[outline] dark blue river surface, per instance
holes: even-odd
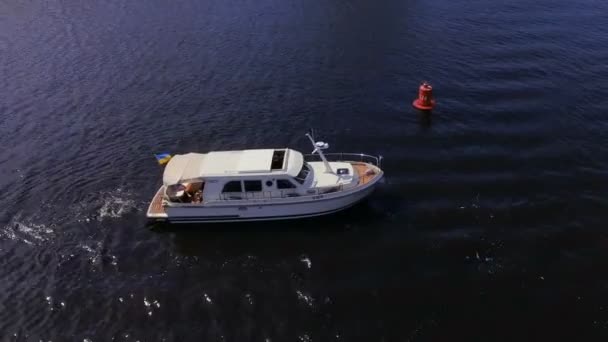
[[[607,340],[608,328],[608,2],[600,0],[383,0],[190,0],[4,1],[0,5],[0,341],[438,341]],[[145,210],[161,181],[162,169],[154,161],[153,153],[284,147],[311,152],[304,134],[312,126],[333,152],[361,152],[384,155],[386,180],[368,201],[340,214],[312,220],[228,225],[146,226]],[[438,106],[431,116],[420,115],[411,106],[421,80],[433,83]]]

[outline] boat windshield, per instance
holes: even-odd
[[[303,164],[302,168],[298,174],[295,178],[295,179],[298,183],[303,184],[310,172],[310,168],[307,163],[303,163]]]

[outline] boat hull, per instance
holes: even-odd
[[[189,207],[167,208],[167,221],[174,223],[219,222],[257,221],[270,220],[284,220],[320,216],[334,213],[348,208],[363,200],[373,191],[373,187],[359,192],[354,195],[331,199],[311,201],[307,203],[289,204],[250,204],[238,206],[212,207]]]
[[[158,221],[174,223],[229,222],[284,220],[320,216],[335,213],[348,208],[363,200],[371,194],[382,176],[381,174],[368,184],[348,191],[314,196],[307,196],[278,200],[260,201],[256,203],[249,201],[220,201],[210,204],[186,206],[170,206],[164,207],[164,213],[155,215],[148,212],[148,218],[152,221]]]

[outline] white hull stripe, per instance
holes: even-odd
[[[272,216],[246,217],[241,217],[237,215],[199,216],[184,217],[174,218],[152,219],[152,221],[162,221],[176,223],[184,223],[207,222],[221,222],[232,221],[237,222],[251,221],[274,220],[291,219],[311,217],[320,216],[335,213],[346,209],[360,202],[361,200],[340,208],[332,210],[307,214],[288,215]]]

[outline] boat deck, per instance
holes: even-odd
[[[359,176],[359,185],[365,185],[377,176],[377,173],[373,171],[374,170],[370,168],[364,163],[354,162],[352,163],[353,167]]]
[[[162,203],[163,201],[164,186],[158,190],[153,199],[149,207],[148,211],[148,215],[151,216],[166,216],[165,208],[164,208]]]

